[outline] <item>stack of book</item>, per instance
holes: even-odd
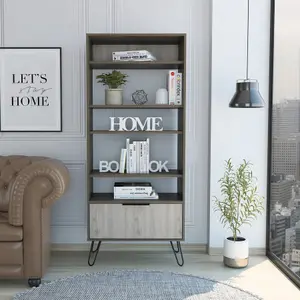
[[[130,140],[128,137],[126,140],[126,148],[121,149],[119,173],[133,173],[149,173],[149,165],[150,157],[149,159],[150,142],[149,138],[143,141],[133,141],[130,144]]]
[[[158,195],[149,182],[115,182],[114,185],[114,199],[159,199]]]
[[[112,59],[115,61],[156,61],[156,59],[149,51],[145,50],[131,50],[129,51],[120,51],[112,52]]]

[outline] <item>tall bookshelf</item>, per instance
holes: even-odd
[[[94,264],[102,241],[169,241],[178,265],[182,266],[184,261],[180,242],[184,240],[185,225],[185,121],[186,99],[186,34],[86,34],[86,48],[87,70],[86,74],[87,94],[87,175],[88,239],[91,243],[88,262],[90,266]],[[99,173],[99,160],[119,159],[120,143],[124,144],[127,137],[135,140],[135,137],[150,138],[150,160],[153,147],[157,160],[160,153],[164,157],[172,156],[172,165],[168,172],[144,173]],[[104,87],[99,91],[100,83],[96,83],[96,75],[105,72],[109,72],[113,69],[131,73],[131,90],[124,97],[123,105],[105,105]],[[120,131],[109,131],[108,122],[110,116],[137,116],[141,118],[148,116],[159,116],[163,113],[172,125],[164,124],[164,131],[140,131],[136,132]],[[153,186],[159,186],[156,190],[159,195],[159,199],[155,200],[135,199],[117,200],[113,198],[113,182],[124,181],[147,181],[153,180]],[[153,95],[155,89],[166,87],[167,74],[168,70],[177,70],[182,73],[182,105],[156,104]],[[112,52],[124,50],[149,50],[158,60],[148,62],[132,61],[128,62],[120,61],[112,61]],[[136,81],[136,90],[141,86],[147,89],[148,76],[152,78],[152,84],[149,79],[152,96],[148,98],[148,102],[142,105],[135,105],[128,95],[134,91],[133,87]]]

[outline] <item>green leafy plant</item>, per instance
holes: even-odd
[[[240,229],[243,224],[251,225],[251,221],[257,218],[257,215],[262,213],[263,209],[263,197],[259,196],[257,192],[256,180],[251,170],[251,163],[245,160],[240,164],[236,170],[233,165],[231,159],[225,161],[225,171],[223,176],[219,181],[221,189],[222,199],[214,197],[215,211],[219,211],[221,213],[220,220],[223,225],[231,230],[233,240],[237,241],[237,235],[241,233]]]
[[[120,71],[114,70],[110,73],[102,73],[102,74],[97,76],[96,78],[99,79],[98,84],[99,82],[101,83],[105,86],[107,86],[111,89],[115,89],[118,88],[126,83],[128,75],[126,74],[121,73]]]

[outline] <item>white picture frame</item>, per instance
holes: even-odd
[[[62,132],[62,87],[61,64],[61,47],[36,47],[32,48],[26,47],[2,47],[0,50],[0,131],[5,132]]]

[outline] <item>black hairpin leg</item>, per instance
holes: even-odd
[[[172,241],[170,241],[171,246],[175,257],[178,265],[181,266],[185,265],[184,264],[184,260],[181,246],[180,241],[177,241],[177,249],[175,249]],[[181,259],[181,261],[179,261],[177,253],[180,253]]]
[[[99,243],[98,244],[95,250],[94,248],[94,244],[95,242],[93,241],[92,241],[89,253],[88,262],[89,266],[93,266],[96,260],[99,250],[101,243],[101,241],[96,242]],[[92,262],[91,260],[92,258]]]

